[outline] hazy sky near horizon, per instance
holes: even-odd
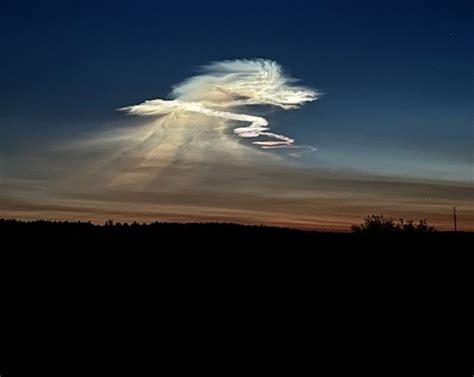
[[[242,1],[238,2],[76,1],[19,2],[6,0],[0,6],[0,216],[99,219],[111,217],[148,220],[154,217],[183,220],[204,219],[269,223],[328,228],[344,227],[366,214],[374,212],[428,218],[448,227],[451,206],[458,204],[470,229],[474,227],[473,189],[474,5],[469,1]],[[221,105],[227,98],[196,97],[195,92],[169,96],[174,86],[199,74],[199,67],[215,62],[241,60],[277,62],[283,69],[282,77],[294,77],[301,80],[291,84],[318,93],[311,101],[302,101],[299,109],[288,110],[268,96],[253,97],[252,103]],[[248,130],[235,134],[235,128],[249,126],[234,118],[230,120],[195,111],[165,122],[161,117],[138,117],[115,110],[153,99],[187,101],[202,103],[212,109],[266,119],[271,129],[251,141]],[[263,149],[291,138],[295,141],[285,145],[305,147],[300,149]],[[252,97],[240,88],[233,101]],[[235,87],[226,82],[225,90],[233,91]],[[144,148],[143,137],[148,134],[148,142]]]

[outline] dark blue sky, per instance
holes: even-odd
[[[296,112],[274,114],[270,117],[276,129],[289,130],[299,143],[319,146],[319,152],[308,158],[311,163],[368,171],[442,178],[468,179],[472,165],[474,68],[474,4],[470,1],[245,1],[236,2],[88,1],[4,1],[0,4],[0,149],[11,150],[33,142],[103,127],[125,116],[113,110],[119,107],[167,95],[172,85],[189,76],[197,66],[216,60],[259,57],[274,59],[305,84],[327,93],[322,99]]]

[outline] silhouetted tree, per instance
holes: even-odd
[[[420,219],[418,223],[416,223],[412,220],[405,221],[401,218],[397,224],[397,230],[407,232],[431,232],[435,230],[433,226],[429,226],[426,219],[421,220]]]
[[[398,221],[391,217],[385,217],[382,215],[370,215],[365,218],[363,223],[358,225],[353,225],[351,228],[354,233],[382,233],[405,232],[431,232],[435,230],[434,227],[428,225],[427,220],[421,220],[417,223],[412,220],[404,221],[401,217]]]

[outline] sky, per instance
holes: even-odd
[[[474,229],[473,181],[474,5],[468,1],[257,1],[222,2],[98,1],[3,1],[0,6],[0,217],[132,221],[231,221],[343,230],[370,213],[426,219],[443,229],[451,228],[452,206],[458,206],[460,228]],[[264,119],[268,128],[249,138],[248,128],[253,121],[237,120],[235,114]],[[308,96],[289,109],[282,97],[301,87]],[[273,82],[256,83],[253,75],[269,74]],[[141,111],[155,99],[153,116]],[[194,88],[181,84],[194,77]],[[214,83],[224,90],[215,96]],[[225,75],[220,64],[228,64]]]

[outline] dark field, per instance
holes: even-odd
[[[470,279],[471,260],[468,256],[474,237],[472,233],[435,232],[419,233],[367,234],[312,232],[278,228],[229,224],[182,224],[164,223],[98,226],[87,223],[24,222],[0,220],[0,258],[3,318],[0,359],[2,376],[107,376],[111,375],[142,376],[170,367],[185,374],[187,368],[214,372],[235,368],[244,374],[258,360],[264,365],[255,370],[279,370],[288,375],[302,375],[310,368],[322,376],[339,376],[362,370],[367,375],[386,375],[386,370],[405,376],[424,376],[430,367],[449,375],[455,366],[445,360],[444,345],[458,344],[452,334],[464,331],[459,318],[450,321],[449,331],[441,326],[447,318],[444,312],[463,313],[470,296],[463,297],[464,276]],[[400,360],[398,345],[402,346],[404,355]],[[457,360],[455,365],[464,368],[463,360]],[[241,356],[242,351],[256,356]],[[262,348],[270,355],[262,357]]]

